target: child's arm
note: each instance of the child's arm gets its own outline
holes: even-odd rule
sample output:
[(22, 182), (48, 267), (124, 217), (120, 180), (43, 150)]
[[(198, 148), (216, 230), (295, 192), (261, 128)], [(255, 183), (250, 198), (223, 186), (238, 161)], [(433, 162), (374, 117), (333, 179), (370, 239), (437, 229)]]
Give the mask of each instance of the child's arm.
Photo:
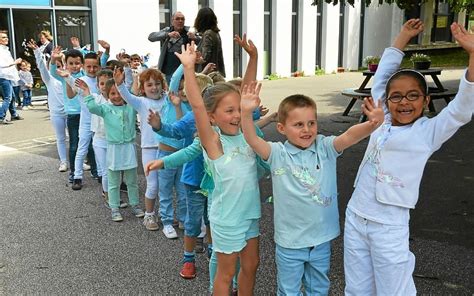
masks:
[(174, 106), (176, 115), (176, 120), (182, 119), (183, 113), (181, 105), (181, 100), (179, 96), (174, 94), (175, 93), (170, 92), (169, 95), (169, 99), (172, 105)]
[(216, 159), (222, 155), (223, 153), (222, 147), (219, 136), (212, 128), (210, 122), (201, 94), (199, 87), (197, 83), (194, 70), (196, 59), (195, 45), (193, 41), (191, 45), (187, 45), (186, 48), (182, 45), (182, 53), (175, 52), (176, 55), (180, 60), (184, 67), (185, 85), (188, 99), (193, 110), (195, 117), (196, 125), (200, 139), (208, 155), (212, 159)]
[(105, 68), (108, 60), (110, 56), (110, 44), (107, 42), (103, 40), (97, 40), (98, 44), (102, 46), (105, 50), (105, 52), (101, 55), (100, 60), (100, 64), (102, 68)]
[(162, 136), (172, 138), (178, 139), (182, 139), (186, 137), (192, 137), (196, 131), (195, 127), (194, 112), (189, 112), (178, 121), (171, 124), (162, 123), (159, 114), (155, 113), (153, 110), (149, 110), (148, 122), (152, 127), (154, 131)]
[(451, 26), (451, 31), (453, 36), (456, 40), (464, 49), (468, 53), (469, 57), (469, 62), (465, 78), (470, 82), (474, 82), (474, 34), (469, 34), (464, 27), (454, 22)]
[(118, 69), (115, 69), (113, 74), (117, 89), (125, 101), (129, 104), (136, 110), (140, 110), (141, 107), (144, 100), (130, 93), (125, 84), (123, 83), (125, 78), (124, 71), (121, 69), (116, 68)]
[(254, 80), (250, 85), (245, 85), (243, 88), (241, 98), (241, 125), (244, 136), (246, 141), (257, 154), (264, 160), (268, 160), (271, 150), (270, 144), (265, 141), (257, 135), (252, 116), (252, 111), (260, 106), (260, 100), (259, 95), (261, 84), (257, 84)]
[(248, 85), (252, 82), (256, 80), (257, 73), (258, 57), (258, 51), (256, 47), (250, 39), (249, 39), (247, 43), (247, 37), (244, 32), (242, 40), (238, 35), (235, 35), (234, 40), (236, 42), (247, 52), (249, 56), (249, 60), (247, 66), (242, 82), (241, 86), (241, 90), (246, 85)]
[[(402, 27), (392, 46), (386, 49), (383, 55), (378, 68), (374, 76), (374, 82), (371, 93), (373, 98), (380, 101), (379, 105), (382, 104), (383, 108), (386, 109), (385, 101), (386, 97), (385, 90), (388, 79), (399, 69), (402, 59), (404, 55), (403, 50), (411, 39), (423, 31), (424, 26), (421, 20), (417, 19), (409, 19)], [(387, 113), (388, 113), (388, 110), (383, 110)]]
[(182, 77), (184, 73), (184, 68), (182, 64), (175, 70), (175, 71), (172, 76), (171, 81), (170, 79), (169, 92), (171, 92), (178, 93), (179, 87), (180, 82)]
[(376, 106), (372, 98), (365, 98), (362, 107), (363, 112), (367, 115), (368, 119), (366, 122), (354, 125), (341, 135), (336, 137), (333, 142), (334, 147), (337, 152), (341, 152), (345, 149), (357, 143), (363, 139), (367, 137), (377, 128), (383, 123), (384, 119), (384, 114), (383, 110), (381, 106)]
[(56, 46), (53, 50), (51, 56), (50, 66), (49, 71), (52, 77), (62, 82), (63, 83), (65, 82), (63, 78), (62, 77), (58, 75), (57, 71), (58, 69), (55, 62), (61, 59), (61, 48), (60, 46)]
[(28, 47), (33, 50), (34, 55), (37, 66), (40, 73), (41, 78), (46, 85), (48, 84), (51, 78), (51, 76), (47, 68), (47, 66), (43, 55), (35, 41), (31, 39), (27, 44)]
[(272, 122), (276, 122), (277, 120), (277, 116), (278, 116), (277, 112), (273, 112), (273, 113), (267, 116), (260, 119), (261, 120), (256, 121), (256, 125), (261, 129), (265, 127)]

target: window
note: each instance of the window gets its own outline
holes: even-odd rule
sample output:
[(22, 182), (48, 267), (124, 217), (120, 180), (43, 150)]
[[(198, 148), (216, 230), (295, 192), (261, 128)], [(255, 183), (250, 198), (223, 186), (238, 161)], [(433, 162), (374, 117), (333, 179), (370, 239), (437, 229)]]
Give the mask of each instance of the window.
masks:
[[(241, 0), (233, 0), (233, 31), (234, 35), (242, 36), (241, 15)], [(234, 77), (240, 77), (242, 73), (241, 63), (242, 57), (242, 52), (240, 46), (234, 42), (234, 47), (233, 51), (234, 55), (234, 65), (233, 63), (234, 70), (233, 68), (234, 74), (233, 72)]]
[(55, 7), (56, 6), (81, 6), (90, 7), (90, 5), (89, 0), (54, 0)]
[(272, 35), (272, 30), (271, 11), (272, 7), (271, 6), (271, 0), (265, 0), (264, 3), (264, 55), (263, 59), (264, 67), (264, 75), (268, 75), (271, 74), (271, 67)]
[(172, 12), (171, 5), (171, 0), (159, 0), (159, 4), (160, 22), (160, 30), (166, 27), (171, 26), (171, 19), (172, 15), (171, 10)]
[(71, 48), (70, 38), (74, 36), (79, 38), (81, 46), (85, 46), (92, 43), (91, 28), (90, 15), (88, 11), (56, 11), (56, 18), (57, 44), (65, 48)]
[(435, 11), (433, 17), (433, 25), (431, 33), (431, 42), (451, 42), (451, 36), (450, 25), (454, 19), (454, 13), (452, 13), (449, 4), (441, 2), (438, 0), (436, 0), (435, 7)]

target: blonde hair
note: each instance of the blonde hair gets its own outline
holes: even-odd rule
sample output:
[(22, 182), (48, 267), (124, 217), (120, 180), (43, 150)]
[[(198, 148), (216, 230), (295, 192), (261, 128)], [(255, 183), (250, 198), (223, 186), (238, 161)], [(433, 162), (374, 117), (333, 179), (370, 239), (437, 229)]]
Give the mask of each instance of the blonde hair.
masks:
[(242, 82), (242, 78), (237, 78), (233, 79), (226, 82), (229, 83), (240, 89), (241, 87)]
[(230, 93), (236, 93), (240, 95), (240, 91), (233, 85), (225, 82), (223, 83), (219, 83), (213, 86), (207, 87), (203, 92), (203, 99), (205, 107), (208, 112), (212, 113), (216, 110), (217, 106), (223, 97), (224, 97)]
[(212, 80), (214, 84), (218, 83), (219, 82), (224, 82), (226, 81), (223, 75), (218, 71), (214, 71), (208, 74), (208, 75)]
[(201, 73), (197, 73), (195, 74), (197, 82), (197, 83), (201, 92), (201, 94), (204, 90), (206, 88), (214, 85), (213, 80), (207, 75)]
[(278, 110), (278, 122), (284, 124), (288, 116), (289, 112), (297, 108), (303, 108), (308, 107), (314, 109), (316, 115), (317, 108), (316, 104), (313, 99), (307, 96), (300, 94), (296, 94), (286, 97), (280, 104)]
[(51, 34), (48, 30), (44, 30), (40, 32), (40, 35), (43, 35), (47, 40), (51, 42), (53, 39), (52, 35)]

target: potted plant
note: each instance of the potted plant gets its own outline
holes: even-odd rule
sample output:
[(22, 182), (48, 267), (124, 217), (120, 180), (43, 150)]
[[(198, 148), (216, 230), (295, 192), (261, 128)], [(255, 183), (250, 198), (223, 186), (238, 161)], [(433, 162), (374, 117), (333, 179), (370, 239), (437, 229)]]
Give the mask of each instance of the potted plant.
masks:
[(410, 58), (410, 60), (413, 64), (413, 68), (416, 70), (425, 70), (429, 69), (431, 64), (431, 60), (429, 56), (424, 54), (418, 53), (414, 53)]
[(380, 56), (367, 56), (364, 60), (369, 70), (369, 71), (374, 72), (377, 70), (378, 65), (380, 61)]

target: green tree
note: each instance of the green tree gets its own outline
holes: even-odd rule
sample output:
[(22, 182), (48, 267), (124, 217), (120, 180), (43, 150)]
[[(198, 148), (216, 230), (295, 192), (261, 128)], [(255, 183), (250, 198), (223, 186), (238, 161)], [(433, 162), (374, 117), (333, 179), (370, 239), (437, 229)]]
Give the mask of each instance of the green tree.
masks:
[[(469, 13), (474, 11), (474, 0), (441, 0), (441, 2), (446, 2), (450, 4), (452, 9), (456, 12), (460, 11), (465, 10)], [(378, 1), (379, 5), (386, 3), (391, 4), (395, 4), (402, 9), (409, 9), (428, 1), (429, 0), (373, 0)], [(339, 0), (313, 0), (312, 5), (316, 5), (322, 1), (336, 5), (341, 1)], [(346, 0), (346, 4), (347, 3), (353, 6), (355, 1), (353, 0)], [(371, 4), (372, 0), (363, 0), (368, 7)]]

